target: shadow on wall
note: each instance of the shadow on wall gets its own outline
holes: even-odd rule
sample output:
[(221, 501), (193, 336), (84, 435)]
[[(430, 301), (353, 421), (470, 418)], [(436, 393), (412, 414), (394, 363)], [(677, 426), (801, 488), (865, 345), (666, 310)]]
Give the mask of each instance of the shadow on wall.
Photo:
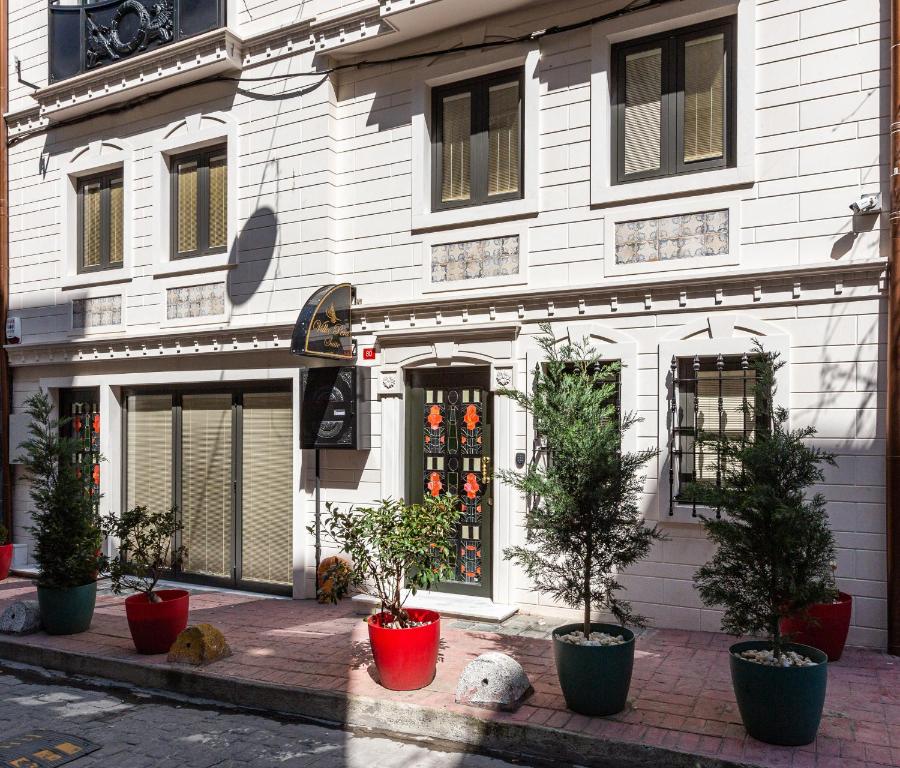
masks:
[(853, 215), (851, 222), (851, 231), (844, 234), (835, 241), (832, 247), (830, 256), (832, 260), (839, 260), (851, 252), (859, 235), (864, 233), (873, 231), (879, 220), (879, 216), (875, 215)]
[[(255, 211), (246, 221), (232, 246), (229, 261), (231, 268), (228, 273), (227, 284), (228, 294), (233, 306), (241, 306), (251, 299), (261, 287), (266, 278), (270, 264), (274, 259), (278, 236), (278, 218), (275, 212), (266, 205)], [(273, 280), (278, 275), (272, 274), (269, 278)]]

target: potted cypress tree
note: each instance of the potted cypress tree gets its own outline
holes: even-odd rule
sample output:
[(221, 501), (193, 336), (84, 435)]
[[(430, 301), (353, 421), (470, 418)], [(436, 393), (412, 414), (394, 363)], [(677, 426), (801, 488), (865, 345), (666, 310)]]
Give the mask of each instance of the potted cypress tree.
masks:
[[(523, 473), (505, 472), (501, 477), (533, 501), (526, 515), (527, 544), (506, 549), (505, 556), (521, 566), (537, 588), (569, 606), (583, 609), (583, 622), (559, 627), (553, 633), (554, 654), (560, 683), (568, 708), (587, 715), (610, 715), (622, 710), (626, 704), (634, 658), (634, 633), (623, 625), (629, 623), (639, 626), (646, 623), (618, 593), (622, 588), (616, 574), (647, 555), (654, 540), (662, 538), (656, 527), (645, 525), (637, 503), (643, 487), (642, 467), (657, 454), (654, 449), (628, 453), (621, 448), (621, 434), (639, 420), (632, 414), (620, 414), (617, 403), (618, 364), (604, 365), (587, 340), (556, 345), (549, 325), (543, 325), (538, 342), (546, 358), (535, 372), (531, 395), (512, 389), (499, 390), (533, 415), (534, 427), (547, 446), (545, 460), (533, 462)], [(592, 609), (601, 609), (613, 615), (618, 624), (592, 622)]]
[(102, 535), (95, 507), (92, 482), (93, 463), (90, 456), (83, 453), (77, 440), (61, 436), (61, 430), (70, 420), (53, 418), (53, 406), (46, 392), (40, 391), (26, 400), (26, 413), (30, 417), (29, 438), (19, 447), (25, 452), (21, 459), (30, 480), (30, 496), (34, 505), (31, 528), (39, 570), (37, 592), (43, 628), (50, 634), (73, 634), (89, 629), (95, 605), (97, 575), (100, 568)]
[(125, 599), (126, 614), (133, 641), (138, 652), (144, 654), (166, 653), (187, 625), (189, 610), (189, 592), (184, 589), (156, 589), (156, 585), (166, 570), (179, 565), (187, 552), (183, 547), (175, 545), (175, 536), (182, 528), (175, 507), (155, 512), (144, 506), (138, 506), (119, 515), (112, 514), (103, 519), (103, 533), (119, 541), (119, 554), (107, 564), (113, 592), (119, 594), (126, 590), (137, 592)]
[(351, 559), (349, 574), (345, 573), (346, 583), (378, 598), (380, 610), (366, 620), (374, 660), (383, 686), (392, 690), (413, 690), (427, 686), (435, 676), (440, 638), (440, 615), (434, 611), (404, 607), (405, 597), (451, 576), (453, 555), (449, 541), (460, 515), (458, 500), (445, 496), (428, 498), (421, 504), (406, 505), (402, 500), (383, 499), (377, 507), (343, 510), (327, 504), (328, 519), (322, 524), (325, 538), (340, 547)]
[(827, 681), (827, 656), (819, 649), (791, 642), (781, 631), (781, 620), (827, 599), (831, 593), (831, 564), (836, 549), (828, 524), (824, 497), (807, 492), (810, 486), (823, 480), (822, 464), (834, 464), (834, 456), (807, 443), (816, 434), (813, 427), (789, 430), (787, 410), (774, 404), (775, 374), (784, 363), (757, 343), (751, 366), (755, 372), (755, 431), (739, 438), (701, 435), (700, 439), (715, 453), (721, 485), (694, 483), (686, 492), (692, 499), (721, 511), (721, 516), (703, 515), (705, 530), (717, 547), (712, 559), (698, 570), (695, 579), (704, 604), (724, 607), (723, 630), (734, 635), (763, 635), (765, 639), (749, 640), (731, 645), (729, 659), (736, 700), (748, 734), (767, 743), (794, 746), (814, 741), (822, 713)]
[(0, 581), (4, 580), (9, 576), (13, 555), (13, 545), (8, 539), (8, 530), (4, 524), (0, 523), (0, 551)]

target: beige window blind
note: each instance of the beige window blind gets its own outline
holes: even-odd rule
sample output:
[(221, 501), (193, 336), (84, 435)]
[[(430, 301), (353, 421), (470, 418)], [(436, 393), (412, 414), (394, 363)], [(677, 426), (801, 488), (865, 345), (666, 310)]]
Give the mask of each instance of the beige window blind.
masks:
[(290, 393), (257, 393), (243, 395), (242, 472), (242, 579), (283, 584), (292, 583), (293, 566), (292, 559), (293, 467), (292, 397)]
[(92, 267), (101, 265), (102, 253), (102, 188), (101, 181), (84, 184), (82, 188), (82, 263), (84, 267)]
[[(722, 374), (722, 407), (721, 430), (724, 435), (732, 439), (740, 439), (743, 435), (752, 440), (755, 428), (755, 384), (753, 370), (747, 372), (746, 387), (747, 411), (744, 406), (744, 372), (740, 370), (724, 370)], [(697, 435), (720, 433), (719, 395), (719, 372), (706, 370), (698, 372), (697, 390)], [(713, 445), (705, 444), (697, 447), (697, 462), (695, 479), (699, 481), (715, 481), (717, 456)]]
[(124, 248), (123, 243), (124, 219), (123, 198), (123, 186), (121, 178), (110, 182), (110, 249), (109, 260), (111, 264), (122, 264)]
[(519, 190), (520, 160), (520, 106), (519, 83), (515, 82), (491, 87), (489, 91), (489, 108), (488, 195), (508, 194)]
[(202, 395), (185, 395), (182, 400), (182, 477), (181, 482), (183, 534), (182, 539), (187, 551), (184, 566), (185, 571), (205, 575), (230, 577), (233, 558), (232, 459), (232, 396), (228, 394), (206, 394)]
[(625, 57), (624, 141), (624, 171), (625, 175), (659, 170), (661, 163), (661, 144), (662, 50), (657, 48), (629, 54)]
[(684, 54), (684, 162), (692, 162), (722, 158), (724, 154), (725, 140), (725, 39), (722, 33), (685, 42)]
[(210, 209), (209, 214), (209, 246), (212, 248), (225, 246), (227, 242), (227, 163), (225, 155), (210, 157), (209, 166)]
[(197, 250), (198, 246), (197, 220), (198, 208), (198, 168), (197, 161), (181, 161), (176, 166), (177, 182), (177, 253), (187, 253)]
[(129, 510), (137, 506), (145, 506), (156, 512), (164, 511), (172, 507), (172, 398), (168, 395), (132, 395), (127, 400), (126, 456), (126, 503)]
[(471, 196), (471, 111), (472, 99), (469, 93), (444, 97), (442, 104), (443, 115), (442, 122), (443, 129), (442, 142), (442, 179), (441, 198), (443, 202), (469, 200)]

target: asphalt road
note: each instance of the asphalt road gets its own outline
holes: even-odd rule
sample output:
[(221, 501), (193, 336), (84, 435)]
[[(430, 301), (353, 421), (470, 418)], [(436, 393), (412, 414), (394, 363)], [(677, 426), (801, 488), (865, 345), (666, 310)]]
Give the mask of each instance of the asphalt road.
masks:
[(432, 749), (426, 746), (354, 734), (295, 721), (278, 719), (221, 708), (213, 704), (180, 703), (156, 698), (144, 692), (125, 693), (73, 684), (60, 677), (46, 679), (31, 673), (0, 673), (0, 743), (36, 729), (55, 731), (89, 740), (102, 748), (67, 764), (75, 768), (179, 768), (229, 768), (248, 765), (254, 768), (326, 767), (375, 768), (502, 768), (513, 764), (483, 756)]

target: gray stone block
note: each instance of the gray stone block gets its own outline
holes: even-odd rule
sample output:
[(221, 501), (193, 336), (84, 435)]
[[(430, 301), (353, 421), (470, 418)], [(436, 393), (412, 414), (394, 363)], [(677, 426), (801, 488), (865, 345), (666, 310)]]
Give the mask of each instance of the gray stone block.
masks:
[(36, 632), (41, 628), (40, 614), (37, 600), (21, 600), (13, 603), (6, 608), (0, 616), (0, 632), (4, 633), (21, 635)]
[(498, 652), (488, 652), (476, 658), (466, 666), (458, 682), (455, 699), (457, 703), (484, 708), (508, 711), (515, 711), (533, 690), (529, 680), (522, 666), (509, 655)]

